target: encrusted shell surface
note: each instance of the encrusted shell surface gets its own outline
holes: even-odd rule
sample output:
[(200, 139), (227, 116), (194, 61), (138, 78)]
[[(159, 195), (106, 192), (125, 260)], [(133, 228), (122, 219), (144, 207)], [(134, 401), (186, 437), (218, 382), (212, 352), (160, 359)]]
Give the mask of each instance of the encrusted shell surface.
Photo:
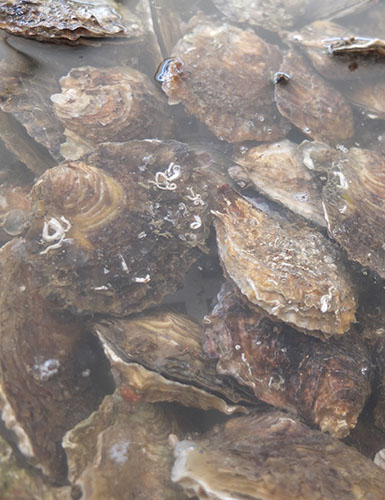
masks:
[(317, 74), (302, 56), (291, 50), (284, 56), (280, 71), (290, 76), (289, 80), (276, 83), (275, 88), (275, 95), (277, 106), (280, 112), (305, 134), (313, 139), (336, 145), (351, 138), (354, 134), (354, 124), (352, 111), (350, 106), (345, 100), (341, 93), (332, 87)]
[(27, 197), (29, 192), (30, 186), (13, 186), (5, 183), (0, 185), (0, 242), (2, 243), (11, 239), (15, 236), (19, 236), (26, 232), (30, 225), (31, 205)]
[(370, 393), (371, 371), (371, 359), (363, 341), (351, 334), (324, 342), (319, 339), (300, 333), (281, 322), (272, 321), (265, 313), (250, 310), (236, 295), (232, 287), (226, 286), (218, 295), (218, 302), (210, 315), (205, 317), (205, 350), (209, 356), (217, 360), (218, 373), (232, 375), (240, 382), (252, 388), (257, 398), (270, 404), (293, 411), (303, 418), (310, 425), (318, 425), (323, 432), (328, 432), (335, 437), (345, 437), (356, 424), (359, 415)]
[(185, 273), (200, 254), (199, 248), (203, 248), (209, 232), (211, 216), (208, 205), (208, 178), (203, 171), (211, 165), (212, 159), (208, 153), (194, 153), (187, 145), (173, 141), (146, 140), (123, 143), (104, 143), (81, 161), (64, 163), (46, 172), (32, 188), (31, 197), (34, 207), (34, 217), (28, 236), (30, 253), (28, 260), (36, 273), (36, 285), (45, 296), (54, 298), (63, 307), (70, 307), (78, 311), (124, 314), (142, 310), (151, 304), (158, 303), (168, 294), (180, 287)]
[(257, 404), (251, 392), (235, 383), (231, 378), (218, 375), (213, 361), (206, 358), (202, 348), (203, 332), (199, 325), (184, 315), (166, 311), (161, 311), (150, 314), (143, 314), (132, 318), (105, 320), (94, 325), (93, 329), (97, 334), (116, 374), (115, 380), (123, 394), (127, 387), (134, 391), (135, 396), (145, 402), (175, 401), (184, 405), (197, 407), (204, 410), (215, 409), (228, 414), (247, 411), (238, 404)]
[(200, 499), (221, 500), (229, 499), (282, 500), (354, 500), (364, 499), (382, 500), (385, 487), (385, 473), (371, 461), (338, 440), (318, 431), (310, 429), (287, 414), (276, 412), (232, 419), (222, 426), (217, 426), (207, 434), (198, 439), (181, 441), (176, 445), (175, 452), (176, 459), (172, 472), (172, 479), (183, 487), (190, 498), (196, 496)]
[(356, 299), (353, 285), (339, 249), (335, 246), (320, 233), (299, 220), (292, 222), (278, 218), (271, 214), (254, 207), (244, 199), (229, 192), (223, 195), (222, 207), (215, 212), (215, 225), (220, 259), (227, 276), (236, 284), (242, 294), (253, 304), (264, 309), (270, 314), (301, 329), (311, 331), (320, 331), (329, 335), (339, 335), (349, 330), (350, 323), (355, 321)]
[(62, 441), (67, 454), (70, 481), (79, 486), (84, 500), (99, 500), (103, 498), (114, 500), (130, 499), (173, 500), (182, 500), (186, 498), (179, 486), (172, 483), (170, 479), (170, 472), (172, 465), (172, 448), (168, 441), (169, 434), (180, 435), (180, 431), (173, 414), (158, 405), (141, 404), (137, 405), (129, 404), (116, 394), (105, 397), (99, 409), (67, 433)]
[(182, 103), (187, 111), (197, 117), (219, 138), (232, 143), (246, 140), (271, 141), (285, 137), (290, 127), (288, 123), (278, 112), (275, 105), (272, 78), (274, 72), (278, 71), (281, 60), (280, 52), (277, 47), (264, 41), (252, 32), (225, 24), (221, 25), (211, 23), (204, 19), (199, 24), (181, 39), (172, 51), (172, 56), (158, 76), (158, 80), (162, 83), (162, 88), (169, 98), (169, 104)]
[(239, 166), (234, 166), (229, 169), (229, 174), (235, 182), (242, 184), (252, 184), (259, 192), (293, 211), (295, 213), (321, 226), (326, 226), (322, 206), (320, 187), (304, 164), (304, 154), (298, 145), (288, 140), (284, 140), (276, 143), (251, 147), (242, 147), (233, 156), (233, 161)]
[(162, 137), (171, 132), (170, 118), (166, 116), (164, 102), (155, 86), (146, 75), (132, 68), (126, 67), (115, 67), (104, 69), (87, 66), (72, 69), (68, 74), (60, 79), (61, 93), (53, 94), (51, 98), (56, 115), (64, 125), (67, 142), (61, 146), (61, 155), (67, 159), (76, 159), (99, 143), (109, 141), (121, 142), (133, 139), (146, 139), (154, 137)]

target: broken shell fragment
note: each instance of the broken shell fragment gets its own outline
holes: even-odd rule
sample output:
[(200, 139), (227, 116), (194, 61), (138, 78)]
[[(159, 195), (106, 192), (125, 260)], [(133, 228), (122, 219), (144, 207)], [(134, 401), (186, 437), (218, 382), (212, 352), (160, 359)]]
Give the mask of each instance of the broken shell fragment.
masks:
[(234, 181), (253, 185), (259, 192), (293, 211), (295, 213), (321, 226), (326, 226), (322, 206), (321, 191), (314, 178), (304, 164), (303, 154), (297, 144), (286, 140), (275, 143), (242, 149), (233, 156), (233, 160), (238, 166), (229, 168), (229, 174)]
[(322, 141), (332, 145), (338, 144), (351, 138), (354, 134), (354, 122), (351, 108), (340, 92), (333, 88), (326, 82), (308, 65), (303, 57), (291, 50), (284, 56), (280, 71), (291, 74), (291, 79), (283, 84), (275, 84), (275, 95), (277, 106), (281, 114), (287, 118), (305, 134), (316, 140)]
[(177, 443), (174, 452), (176, 458), (172, 472), (172, 480), (182, 486), (189, 497), (214, 500), (234, 499), (277, 500), (348, 500), (365, 498), (375, 500), (382, 500), (385, 487), (385, 477), (383, 471), (358, 452), (326, 434), (312, 430), (285, 413), (275, 412), (235, 418), (220, 426), (215, 427), (205, 435), (193, 440), (184, 440)]
[(175, 401), (186, 406), (192, 406), (206, 410), (214, 409), (229, 414), (248, 411), (239, 405), (246, 403), (257, 404), (251, 392), (235, 383), (232, 379), (217, 374), (214, 361), (206, 359), (202, 349), (203, 331), (199, 325), (184, 315), (166, 311), (161, 311), (151, 314), (144, 314), (125, 319), (114, 319), (101, 321), (92, 327), (96, 332), (115, 373), (116, 384), (123, 392), (127, 386), (144, 402)]
[(274, 103), (273, 74), (278, 71), (281, 60), (279, 49), (275, 46), (265, 42), (251, 31), (245, 31), (229, 25), (217, 25), (204, 20), (179, 41), (172, 52), (173, 58), (167, 60), (158, 79), (162, 84), (162, 88), (169, 98), (169, 104), (182, 103), (186, 110), (208, 126), (211, 131), (220, 139), (230, 142), (238, 142), (247, 140), (272, 141), (285, 137), (290, 127), (289, 123), (279, 114)]
[(211, 358), (217, 359), (217, 371), (224, 375), (233, 375), (240, 383), (252, 388), (257, 398), (269, 404), (295, 412), (310, 425), (318, 425), (323, 432), (328, 432), (335, 437), (345, 437), (355, 425), (359, 416), (370, 393), (371, 371), (371, 360), (363, 341), (351, 333), (342, 337), (330, 339), (326, 342), (298, 332), (281, 322), (272, 321), (265, 313), (252, 310), (243, 304), (232, 287), (226, 286), (218, 295), (218, 302), (211, 314), (206, 317), (205, 332), (205, 350)]
[(316, 335), (320, 331), (327, 335), (337, 335), (346, 332), (355, 320), (356, 294), (340, 250), (320, 233), (299, 220), (291, 222), (274, 216), (255, 207), (245, 200), (231, 192), (223, 194), (222, 207), (215, 212), (215, 224), (219, 255), (226, 274), (250, 303), (261, 308), (279, 319)]

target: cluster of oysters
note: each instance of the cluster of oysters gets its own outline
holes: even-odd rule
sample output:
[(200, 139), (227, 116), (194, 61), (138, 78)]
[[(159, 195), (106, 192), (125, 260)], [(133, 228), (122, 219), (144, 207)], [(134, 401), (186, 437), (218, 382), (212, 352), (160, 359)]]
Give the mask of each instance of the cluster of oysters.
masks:
[(0, 175), (0, 407), (1, 413), (0, 496), (3, 500), (20, 499), (283, 500), (384, 500), (385, 484), (385, 140), (385, 2), (365, 0), (293, 0), (286, 2), (255, 0), (124, 0), (0, 0), (0, 148), (2, 160)]

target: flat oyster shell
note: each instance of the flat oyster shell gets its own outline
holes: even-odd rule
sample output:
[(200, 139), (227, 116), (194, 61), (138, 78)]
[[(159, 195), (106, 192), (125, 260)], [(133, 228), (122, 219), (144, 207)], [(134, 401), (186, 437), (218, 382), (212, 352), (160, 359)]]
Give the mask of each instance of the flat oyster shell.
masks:
[(189, 496), (201, 499), (220, 500), (230, 499), (281, 500), (355, 500), (363, 499), (382, 500), (385, 487), (385, 477), (383, 471), (355, 450), (326, 434), (310, 429), (286, 414), (278, 412), (231, 419), (223, 426), (217, 426), (201, 438), (181, 441), (176, 445), (175, 452), (176, 459), (172, 472), (172, 479), (183, 487)]
[(298, 145), (288, 140), (284, 140), (273, 144), (266, 144), (254, 147), (242, 147), (233, 156), (233, 161), (238, 165), (229, 168), (229, 174), (234, 181), (253, 185), (262, 194), (290, 209), (295, 213), (321, 226), (326, 226), (322, 206), (320, 189), (314, 178), (304, 164), (303, 154)]
[(340, 92), (333, 88), (327, 83), (308, 65), (303, 57), (291, 50), (285, 55), (279, 71), (289, 75), (289, 80), (275, 84), (275, 95), (277, 106), (281, 114), (287, 118), (305, 134), (316, 140), (335, 145), (350, 139), (354, 134), (354, 122), (351, 108)]
[(143, 25), (139, 18), (132, 12), (113, 0), (95, 0), (91, 2), (67, 0), (1, 0), (0, 5), (0, 27), (15, 35), (33, 38), (40, 41), (74, 43), (83, 38), (114, 38), (121, 37), (130, 38), (138, 35), (143, 29)]
[[(54, 304), (44, 299), (37, 290), (31, 269), (25, 262), (26, 246), (22, 239), (14, 239), (3, 246), (0, 252), (1, 279), (0, 296), (1, 349), (0, 356), (0, 407), (4, 424), (13, 433), (18, 448), (30, 463), (40, 468), (45, 475), (56, 481), (64, 481), (66, 473), (65, 456), (60, 444), (64, 433), (96, 409), (107, 390), (108, 371), (99, 348), (99, 357), (93, 349), (91, 358), (87, 357), (89, 344), (84, 344), (85, 323), (68, 314), (65, 321), (55, 312)], [(89, 362), (92, 358), (98, 367), (80, 362), (84, 354)], [(88, 370), (88, 377), (83, 375), (84, 370)]]
[(60, 79), (61, 93), (51, 95), (51, 99), (55, 113), (65, 127), (64, 133), (67, 137), (67, 142), (61, 146), (61, 155), (67, 159), (77, 159), (83, 154), (91, 150), (97, 144), (108, 141), (121, 142), (133, 139), (144, 139), (164, 137), (171, 133), (171, 122), (165, 111), (165, 104), (154, 85), (146, 75), (132, 68), (126, 67), (114, 67), (106, 69), (86, 66), (73, 69), (65, 76)]
[(367, 80), (362, 80), (355, 82), (350, 82), (343, 91), (344, 96), (353, 104), (366, 114), (367, 117), (373, 119), (385, 119), (385, 85), (383, 78), (385, 75), (385, 69), (382, 78)]
[[(232, 379), (218, 375), (214, 362), (206, 358), (202, 349), (203, 331), (199, 325), (184, 315), (167, 311), (161, 311), (150, 314), (145, 314), (124, 319), (104, 320), (94, 325), (93, 329), (97, 334), (114, 370), (116, 382), (123, 394), (128, 386), (137, 398), (146, 402), (175, 401), (186, 406), (192, 406), (207, 410), (214, 409), (228, 414), (247, 411), (239, 405), (243, 403), (256, 404), (252, 394), (237, 384)], [(237, 404), (227, 404), (228, 400)]]
[(385, 216), (384, 212), (385, 174), (385, 161), (383, 156), (377, 152), (358, 148), (352, 148), (346, 152), (332, 150), (324, 146), (323, 150), (319, 148), (309, 149), (309, 157), (308, 166), (327, 173), (327, 181), (322, 192), (325, 216), (327, 221), (329, 234), (347, 251), (349, 258), (369, 267), (385, 279)]
[(320, 331), (328, 335), (337, 335), (346, 332), (355, 320), (356, 300), (354, 288), (339, 249), (335, 246), (320, 233), (299, 220), (294, 222), (279, 219), (253, 206), (242, 198), (229, 191), (223, 195), (222, 208), (216, 211), (215, 225), (220, 259), (227, 276), (236, 284), (240, 291), (251, 303), (265, 310), (270, 314), (309, 333)]
[(36, 284), (45, 296), (54, 298), (63, 307), (70, 307), (76, 311), (124, 314), (140, 311), (152, 304), (161, 302), (164, 297), (181, 286), (185, 272), (200, 254), (199, 248), (203, 248), (210, 229), (211, 216), (208, 205), (209, 184), (205, 169), (211, 165), (212, 157), (207, 153), (194, 153), (186, 144), (170, 141), (145, 140), (122, 143), (103, 143), (81, 161), (64, 163), (46, 172), (35, 184), (30, 194), (34, 207), (34, 218), (28, 235), (29, 247), (28, 261), (36, 272)]
[(170, 481), (170, 472), (172, 465), (172, 449), (168, 441), (169, 434), (181, 434), (173, 415), (158, 405), (140, 404), (136, 406), (127, 403), (116, 394), (105, 398), (98, 410), (67, 433), (62, 442), (67, 454), (70, 481), (80, 487), (83, 500), (99, 500), (103, 498), (114, 500), (137, 498), (156, 500), (182, 500), (186, 498), (181, 489)]
[(287, 121), (279, 115), (274, 102), (272, 76), (278, 69), (282, 58), (277, 47), (266, 42), (250, 31), (246, 31), (230, 25), (217, 25), (202, 19), (195, 28), (181, 39), (172, 51), (172, 56), (157, 79), (162, 82), (162, 88), (169, 98), (169, 104), (183, 103), (187, 112), (194, 115), (210, 129), (219, 139), (234, 142), (249, 140), (272, 141), (285, 137), (290, 127)]
[(217, 304), (210, 315), (205, 317), (205, 350), (209, 356), (217, 360), (217, 371), (221, 374), (233, 375), (239, 382), (252, 388), (257, 398), (277, 407), (293, 411), (303, 418), (308, 425), (318, 425), (323, 432), (328, 432), (335, 437), (345, 437), (356, 424), (358, 418), (370, 393), (371, 371), (371, 358), (361, 339), (351, 334), (324, 342), (296, 331), (283, 323), (271, 321), (265, 313), (251, 310), (238, 299), (232, 287), (222, 287)]

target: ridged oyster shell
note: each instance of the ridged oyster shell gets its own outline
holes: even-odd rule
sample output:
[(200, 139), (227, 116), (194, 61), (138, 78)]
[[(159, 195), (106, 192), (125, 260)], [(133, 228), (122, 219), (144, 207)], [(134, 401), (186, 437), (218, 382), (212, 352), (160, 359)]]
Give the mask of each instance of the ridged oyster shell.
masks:
[(293, 222), (278, 218), (253, 206), (242, 198), (229, 191), (223, 195), (221, 208), (215, 212), (215, 224), (219, 255), (226, 274), (236, 285), (249, 302), (265, 310), (270, 314), (292, 325), (310, 331), (320, 331), (328, 335), (339, 335), (349, 330), (350, 323), (355, 321), (356, 297), (353, 285), (338, 248), (317, 231), (298, 220)]
[(328, 432), (335, 437), (345, 437), (356, 424), (358, 418), (370, 393), (371, 371), (371, 359), (363, 341), (350, 334), (324, 342), (318, 339), (298, 332), (283, 323), (271, 321), (264, 312), (252, 310), (242, 303), (231, 286), (223, 286), (218, 296), (218, 301), (211, 314), (205, 317), (205, 351), (212, 358), (217, 359), (217, 371), (221, 374), (233, 375), (240, 383), (252, 388), (257, 398), (274, 406), (293, 411), (303, 418), (308, 425), (318, 425), (323, 432)]
[(172, 472), (172, 479), (183, 487), (189, 498), (196, 497), (202, 500), (248, 499), (263, 500), (357, 500), (361, 499), (382, 500), (385, 487), (385, 477), (383, 471), (355, 450), (345, 445), (338, 440), (318, 431), (310, 429), (290, 416), (281, 412), (275, 412), (232, 419), (223, 425), (214, 427), (209, 433), (197, 439), (177, 442), (174, 452), (176, 459)]
[(208, 177), (203, 172), (212, 162), (211, 155), (204, 153), (194, 153), (187, 145), (173, 141), (146, 140), (123, 143), (104, 143), (82, 160), (62, 164), (47, 171), (35, 184), (30, 193), (35, 213), (28, 236), (29, 250), (28, 260), (36, 273), (36, 284), (45, 296), (54, 298), (62, 307), (70, 307), (78, 311), (124, 314), (142, 310), (151, 304), (160, 302), (166, 294), (174, 291), (181, 285), (185, 272), (199, 256), (209, 232), (211, 216), (208, 205)]
[(158, 80), (162, 82), (162, 88), (169, 98), (169, 104), (182, 103), (188, 113), (195, 115), (201, 122), (205, 123), (218, 138), (230, 142), (236, 142), (248, 140), (271, 141), (285, 137), (290, 127), (287, 121), (278, 113), (274, 101), (272, 78), (274, 72), (278, 71), (281, 60), (280, 50), (276, 47), (264, 41), (252, 32), (243, 30), (226, 24), (218, 25), (204, 19), (177, 43), (172, 52), (172, 57), (166, 65), (162, 73), (158, 75)]

